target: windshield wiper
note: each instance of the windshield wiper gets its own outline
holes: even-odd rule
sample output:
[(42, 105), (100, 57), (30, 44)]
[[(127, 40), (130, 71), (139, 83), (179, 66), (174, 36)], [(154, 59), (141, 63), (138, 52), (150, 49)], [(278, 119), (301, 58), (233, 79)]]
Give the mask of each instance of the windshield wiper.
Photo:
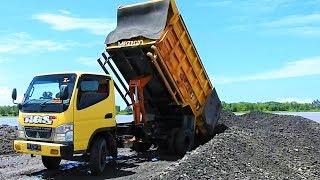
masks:
[(45, 107), (48, 102), (52, 100), (50, 99), (48, 100), (47, 100), (41, 103), (40, 104), (41, 107)]
[(26, 101), (22, 104), (22, 107), (24, 107), (28, 105), (29, 105), (30, 102), (36, 99), (30, 99)]

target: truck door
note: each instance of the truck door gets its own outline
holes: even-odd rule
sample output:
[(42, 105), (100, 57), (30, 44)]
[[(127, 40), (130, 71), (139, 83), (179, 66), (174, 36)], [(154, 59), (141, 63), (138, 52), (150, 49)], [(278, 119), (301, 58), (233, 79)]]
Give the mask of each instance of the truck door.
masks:
[(116, 123), (115, 118), (115, 103), (113, 91), (110, 90), (111, 86), (112, 86), (110, 78), (106, 76), (92, 75), (82, 75), (79, 79), (77, 86), (77, 90), (76, 105), (74, 113), (74, 147), (75, 151), (86, 150), (91, 136), (96, 132), (110, 127), (115, 127)]

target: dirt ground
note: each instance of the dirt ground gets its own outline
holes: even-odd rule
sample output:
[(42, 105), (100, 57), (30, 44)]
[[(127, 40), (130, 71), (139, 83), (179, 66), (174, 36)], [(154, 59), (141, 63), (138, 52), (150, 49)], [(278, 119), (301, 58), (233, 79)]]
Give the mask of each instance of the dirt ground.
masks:
[(236, 116), (232, 113), (223, 111), (221, 117), (216, 136), (208, 142), (189, 152), (182, 158), (159, 155), (156, 149), (144, 154), (139, 154), (129, 149), (119, 149), (119, 155), (116, 162), (108, 162), (106, 170), (101, 177), (91, 177), (88, 164), (68, 161), (63, 161), (59, 170), (51, 171), (45, 169), (41, 162), (40, 157), (31, 158), (30, 155), (26, 155), (16, 154), (12, 152), (12, 141), (15, 137), (15, 127), (4, 126), (0, 126), (0, 180), (5, 179), (320, 179), (320, 124), (301, 117), (269, 114), (258, 112), (254, 112), (240, 116)]
[(12, 155), (0, 155), (0, 179), (71, 179), (140, 179), (145, 179), (156, 178), (164, 169), (177, 160), (173, 157), (167, 157), (164, 159), (159, 160), (159, 156), (157, 152), (153, 151), (139, 155), (129, 149), (120, 149), (118, 159), (116, 163), (112, 162), (109, 162), (106, 169), (101, 177), (92, 177), (90, 174), (89, 168), (87, 163), (66, 161), (62, 161), (61, 166), (59, 170), (46, 170), (42, 164), (40, 157), (31, 158), (30, 155), (22, 155), (18, 154)]
[(12, 146), (12, 141), (17, 138), (17, 134), (16, 132), (17, 128), (15, 127), (4, 125), (0, 125), (0, 155), (6, 154), (10, 154), (14, 153)]

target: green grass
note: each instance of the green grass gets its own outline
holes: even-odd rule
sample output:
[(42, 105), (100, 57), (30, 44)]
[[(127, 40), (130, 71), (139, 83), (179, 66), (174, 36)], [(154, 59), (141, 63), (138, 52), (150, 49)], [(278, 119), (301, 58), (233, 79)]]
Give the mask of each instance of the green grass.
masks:
[(0, 115), (0, 117), (16, 117), (18, 116), (10, 115), (4, 116)]
[(132, 113), (124, 111), (121, 111), (116, 114), (118, 115), (132, 115)]
[[(263, 111), (261, 112), (270, 113), (279, 113), (294, 112), (320, 112), (320, 109), (316, 110), (312, 110), (306, 111), (296, 111), (292, 110), (288, 111)], [(240, 111), (236, 112), (233, 112), (233, 113), (246, 114), (250, 112), (251, 111)]]

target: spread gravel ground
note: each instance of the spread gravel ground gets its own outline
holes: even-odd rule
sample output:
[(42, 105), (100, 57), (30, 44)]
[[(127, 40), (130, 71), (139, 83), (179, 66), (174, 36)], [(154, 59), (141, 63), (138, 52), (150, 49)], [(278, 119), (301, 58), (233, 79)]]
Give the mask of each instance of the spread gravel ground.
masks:
[(276, 115), (258, 112), (253, 112), (239, 117), (224, 111), (220, 122), (229, 127), (225, 132), (217, 135), (210, 141), (188, 154), (182, 159), (168, 167), (161, 175), (159, 179), (320, 179), (320, 124), (301, 117)]
[(12, 146), (12, 142), (17, 136), (17, 131), (16, 133), (17, 128), (15, 127), (10, 126), (6, 125), (0, 125), (0, 155), (9, 154), (15, 153), (14, 152)]
[[(223, 111), (221, 117), (219, 128), (217, 130), (218, 134), (208, 142), (200, 146), (193, 151), (188, 153), (181, 160), (176, 157), (165, 157), (154, 150), (144, 154), (138, 154), (127, 149), (120, 149), (117, 164), (109, 163), (105, 172), (102, 177), (97, 177), (97, 179), (320, 179), (320, 124), (301, 117), (269, 114), (258, 112), (253, 112), (241, 116), (237, 116), (232, 113)], [(0, 126), (0, 179), (69, 179), (74, 178), (79, 179), (92, 179), (86, 163), (79, 163), (67, 161), (63, 161), (60, 170), (52, 171), (45, 170), (39, 157), (32, 158), (28, 155), (15, 154), (12, 150), (12, 141), (16, 136), (16, 128), (8, 126)]]

